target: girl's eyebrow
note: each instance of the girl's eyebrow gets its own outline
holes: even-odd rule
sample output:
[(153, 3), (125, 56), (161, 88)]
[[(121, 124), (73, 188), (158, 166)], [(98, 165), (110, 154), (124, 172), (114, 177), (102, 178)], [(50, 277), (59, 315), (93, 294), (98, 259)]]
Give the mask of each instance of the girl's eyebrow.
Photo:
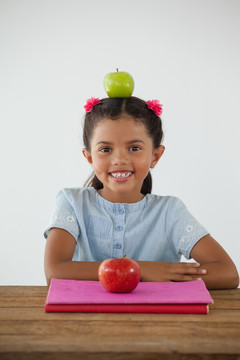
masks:
[(129, 144), (136, 143), (143, 143), (144, 145), (144, 141), (140, 139), (134, 139), (128, 142)]
[[(127, 144), (139, 143), (143, 143), (144, 145), (144, 141), (140, 139), (135, 139), (128, 141)], [(102, 140), (102, 141), (97, 142), (96, 145), (102, 144), (106, 145), (110, 145), (112, 144), (111, 142)]]
[(105, 141), (100, 141), (96, 143), (96, 145), (103, 144), (107, 145), (111, 145), (111, 142)]

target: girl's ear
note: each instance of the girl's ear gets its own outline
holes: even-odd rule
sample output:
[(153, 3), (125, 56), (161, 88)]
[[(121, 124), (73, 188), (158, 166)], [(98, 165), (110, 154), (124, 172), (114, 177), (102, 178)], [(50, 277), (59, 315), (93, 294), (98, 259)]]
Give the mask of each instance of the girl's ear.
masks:
[(89, 151), (85, 148), (83, 148), (82, 152), (85, 158), (86, 158), (90, 165), (92, 165), (92, 157), (90, 152), (87, 152)]
[(162, 145), (161, 144), (158, 148), (153, 151), (153, 155), (152, 160), (150, 167), (150, 168), (154, 168), (162, 156), (165, 150), (165, 147)]

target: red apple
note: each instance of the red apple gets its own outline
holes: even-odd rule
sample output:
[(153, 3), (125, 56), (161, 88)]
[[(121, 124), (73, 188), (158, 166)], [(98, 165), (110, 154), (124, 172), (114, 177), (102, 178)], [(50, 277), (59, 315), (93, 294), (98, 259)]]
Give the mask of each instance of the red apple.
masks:
[(137, 286), (140, 280), (141, 273), (140, 268), (136, 261), (125, 257), (118, 259), (107, 259), (102, 262), (99, 267), (98, 272), (98, 276), (100, 281), (104, 288), (110, 292), (117, 293), (127, 293), (133, 291)]

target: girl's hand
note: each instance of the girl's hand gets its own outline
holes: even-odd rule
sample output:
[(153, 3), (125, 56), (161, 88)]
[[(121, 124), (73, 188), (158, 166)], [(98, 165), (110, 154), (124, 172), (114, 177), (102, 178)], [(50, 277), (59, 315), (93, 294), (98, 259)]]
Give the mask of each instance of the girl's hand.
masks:
[(159, 262), (141, 261), (137, 261), (141, 269), (141, 281), (163, 282), (176, 281), (191, 281), (201, 279), (203, 275), (207, 274), (207, 270), (200, 268), (200, 263), (187, 263), (185, 262), (175, 263)]
[(141, 281), (160, 281), (164, 282), (169, 281), (187, 281), (196, 280), (200, 278), (204, 281), (208, 289), (233, 289), (238, 287), (239, 283), (239, 276), (236, 267), (230, 257), (220, 245), (210, 235), (206, 235), (197, 242), (193, 248), (190, 255), (197, 262), (193, 263), (173, 263), (142, 261), (138, 261), (142, 274)]

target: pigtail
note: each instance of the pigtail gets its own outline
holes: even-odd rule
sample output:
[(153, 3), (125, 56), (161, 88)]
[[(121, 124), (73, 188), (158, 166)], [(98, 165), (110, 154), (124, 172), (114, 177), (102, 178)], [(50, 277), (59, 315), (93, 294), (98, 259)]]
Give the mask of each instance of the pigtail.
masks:
[(84, 185), (84, 187), (92, 187), (96, 189), (97, 190), (99, 190), (103, 188), (103, 184), (102, 183), (97, 177), (94, 172), (93, 172), (86, 181)]
[(145, 179), (144, 178), (143, 184), (141, 189), (141, 193), (145, 195), (148, 194), (150, 194), (152, 190), (152, 177), (150, 171)]

